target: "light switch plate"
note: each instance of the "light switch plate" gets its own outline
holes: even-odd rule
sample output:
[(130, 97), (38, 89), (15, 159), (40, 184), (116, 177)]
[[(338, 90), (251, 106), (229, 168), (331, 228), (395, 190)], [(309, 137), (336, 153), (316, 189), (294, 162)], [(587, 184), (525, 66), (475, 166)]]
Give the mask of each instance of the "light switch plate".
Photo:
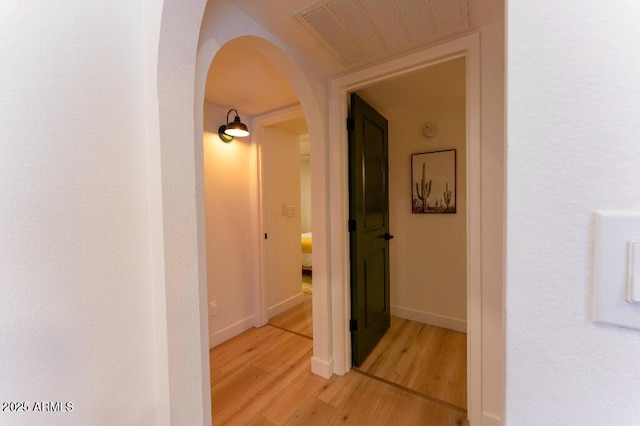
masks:
[(627, 287), (627, 302), (631, 303), (640, 304), (640, 240), (632, 240), (628, 242), (628, 271), (627, 280), (628, 278)]
[(640, 212), (596, 212), (595, 231), (595, 240), (592, 318), (594, 321), (629, 328), (640, 329), (640, 304), (628, 302), (629, 287), (634, 268), (640, 269), (640, 265), (633, 265), (633, 259), (634, 241), (640, 241)]

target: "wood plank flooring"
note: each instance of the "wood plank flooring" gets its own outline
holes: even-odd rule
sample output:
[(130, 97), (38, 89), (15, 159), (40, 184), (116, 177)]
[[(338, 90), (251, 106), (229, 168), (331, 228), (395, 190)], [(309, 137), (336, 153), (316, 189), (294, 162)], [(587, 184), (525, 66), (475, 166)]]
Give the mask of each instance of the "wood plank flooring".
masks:
[(466, 381), (466, 334), (392, 316), (390, 328), (359, 369), (364, 372), (418, 392), (432, 398), (463, 409), (467, 408)]
[(356, 371), (327, 380), (310, 373), (310, 360), (312, 352), (312, 340), (268, 325), (259, 329), (251, 329), (212, 349), (210, 354), (213, 424), (218, 425), (398, 425), (442, 426), (467, 425), (465, 411), (438, 404), (395, 386), (375, 379)]
[(313, 338), (312, 316), (312, 294), (303, 294), (303, 302), (288, 310), (280, 314), (275, 316), (268, 321), (270, 325), (297, 333), (310, 338)]
[[(467, 405), (466, 384), (466, 334), (409, 320), (392, 317), (391, 327), (359, 369), (363, 372), (423, 394), (428, 397), (465, 409)], [(311, 296), (305, 294), (305, 302), (269, 320), (269, 324), (307, 336), (312, 338), (312, 323)]]

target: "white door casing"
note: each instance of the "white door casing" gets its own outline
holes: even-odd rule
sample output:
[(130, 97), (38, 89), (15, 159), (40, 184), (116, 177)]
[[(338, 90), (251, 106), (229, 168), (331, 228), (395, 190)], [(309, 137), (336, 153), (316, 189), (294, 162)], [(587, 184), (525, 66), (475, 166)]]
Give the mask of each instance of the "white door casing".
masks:
[(472, 424), (480, 424), (482, 413), (482, 358), (481, 329), (482, 320), (481, 243), (481, 202), (480, 69), (480, 45), (479, 34), (471, 34), (406, 56), (334, 78), (330, 82), (329, 129), (330, 150), (329, 155), (331, 238), (330, 242), (331, 270), (332, 332), (334, 373), (342, 375), (349, 371), (351, 364), (351, 348), (349, 328), (350, 311), (349, 256), (349, 235), (347, 227), (348, 213), (348, 144), (345, 120), (348, 114), (348, 94), (364, 87), (457, 57), (466, 57), (466, 86), (467, 212), (467, 313), (468, 417)]

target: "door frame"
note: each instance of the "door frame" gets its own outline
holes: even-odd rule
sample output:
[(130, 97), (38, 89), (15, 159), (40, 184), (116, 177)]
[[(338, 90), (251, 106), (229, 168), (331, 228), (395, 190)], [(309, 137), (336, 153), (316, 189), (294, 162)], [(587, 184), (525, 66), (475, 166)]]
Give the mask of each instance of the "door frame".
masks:
[[(252, 134), (252, 164), (250, 164), (251, 179), (252, 183), (250, 196), (251, 216), (251, 233), (254, 237), (252, 245), (252, 268), (254, 327), (262, 327), (268, 323), (268, 310), (266, 293), (264, 233), (265, 229), (263, 203), (264, 199), (262, 153), (262, 143), (265, 137), (265, 127), (283, 122), (290, 119), (305, 117), (304, 111), (300, 103), (292, 106), (283, 108), (270, 112), (254, 116), (251, 120)], [(311, 179), (313, 185), (314, 178), (317, 179), (312, 172)], [(322, 269), (323, 265), (319, 263), (318, 268)], [(313, 316), (315, 322), (315, 312)]]
[(330, 317), (327, 313), (331, 311), (328, 279), (329, 269), (327, 247), (329, 243), (327, 220), (327, 166), (328, 162), (326, 145), (318, 127), (317, 115), (308, 113), (302, 103), (252, 117), (251, 124), (253, 130), (252, 147), (255, 151), (252, 155), (256, 164), (251, 164), (251, 179), (253, 183), (250, 196), (252, 213), (251, 219), (252, 233), (255, 237), (252, 245), (253, 285), (254, 296), (253, 305), (256, 328), (265, 325), (268, 321), (268, 310), (265, 287), (264, 271), (264, 246), (263, 242), (264, 228), (262, 195), (263, 189), (261, 154), (266, 126), (301, 116), (306, 118), (310, 139), (312, 208), (313, 258), (313, 286), (312, 309), (313, 333), (313, 355), (311, 359), (311, 372), (327, 379), (335, 372), (332, 356)]
[(348, 137), (345, 122), (348, 112), (348, 94), (368, 86), (452, 59), (465, 57), (466, 107), (466, 139), (467, 159), (466, 163), (467, 207), (467, 372), (468, 418), (471, 424), (480, 424), (482, 416), (482, 301), (481, 258), (481, 182), (480, 85), (480, 37), (478, 33), (473, 33), (402, 57), (333, 78), (329, 83), (329, 171), (331, 240), (330, 244), (333, 351), (334, 370), (335, 374), (345, 374), (351, 368), (351, 346), (349, 329), (350, 309), (349, 247), (348, 218)]

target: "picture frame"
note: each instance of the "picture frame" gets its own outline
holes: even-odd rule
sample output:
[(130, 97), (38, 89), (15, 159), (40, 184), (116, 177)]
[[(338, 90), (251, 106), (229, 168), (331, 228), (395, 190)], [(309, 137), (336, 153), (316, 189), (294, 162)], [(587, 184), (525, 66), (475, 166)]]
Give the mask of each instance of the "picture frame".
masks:
[(411, 186), (412, 214), (456, 214), (456, 189), (457, 185), (456, 178), (456, 149), (445, 150), (417, 153), (411, 155)]

